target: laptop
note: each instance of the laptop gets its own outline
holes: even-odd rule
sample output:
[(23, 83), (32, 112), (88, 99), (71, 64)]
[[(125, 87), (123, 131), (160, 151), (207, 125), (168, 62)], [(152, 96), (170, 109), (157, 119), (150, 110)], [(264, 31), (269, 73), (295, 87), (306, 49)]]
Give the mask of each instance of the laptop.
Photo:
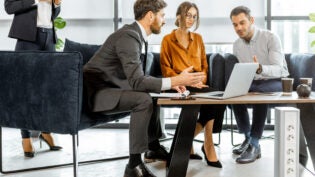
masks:
[(236, 63), (233, 69), (224, 92), (222, 91), (217, 91), (202, 93), (197, 93), (193, 95), (190, 96), (195, 97), (202, 98), (221, 99), (225, 99), (244, 95), (248, 93), (250, 87), (256, 73), (256, 71), (258, 67), (258, 63)]

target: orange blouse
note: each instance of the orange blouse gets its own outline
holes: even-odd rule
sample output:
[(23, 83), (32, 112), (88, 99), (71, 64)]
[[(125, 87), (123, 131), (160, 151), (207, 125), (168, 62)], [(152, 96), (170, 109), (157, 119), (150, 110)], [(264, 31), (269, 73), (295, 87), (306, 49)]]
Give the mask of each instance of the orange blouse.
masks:
[[(164, 37), (162, 41), (160, 55), (160, 59), (161, 69), (163, 77), (170, 77), (175, 76), (181, 73), (185, 69), (193, 65), (194, 72), (204, 72), (207, 77), (208, 65), (203, 41), (201, 35), (193, 32), (189, 32), (190, 37), (189, 42), (187, 49), (182, 46), (178, 41), (175, 35), (175, 29), (172, 32)], [(206, 77), (202, 83), (206, 84), (207, 78)]]

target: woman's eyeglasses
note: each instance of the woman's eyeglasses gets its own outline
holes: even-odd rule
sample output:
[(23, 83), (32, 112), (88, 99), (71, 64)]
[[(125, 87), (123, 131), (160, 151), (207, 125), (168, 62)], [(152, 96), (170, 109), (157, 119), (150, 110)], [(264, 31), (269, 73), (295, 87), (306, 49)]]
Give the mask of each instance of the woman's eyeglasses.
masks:
[(187, 19), (191, 19), (196, 20), (197, 19), (197, 15), (193, 15), (189, 13), (187, 13), (186, 16)]

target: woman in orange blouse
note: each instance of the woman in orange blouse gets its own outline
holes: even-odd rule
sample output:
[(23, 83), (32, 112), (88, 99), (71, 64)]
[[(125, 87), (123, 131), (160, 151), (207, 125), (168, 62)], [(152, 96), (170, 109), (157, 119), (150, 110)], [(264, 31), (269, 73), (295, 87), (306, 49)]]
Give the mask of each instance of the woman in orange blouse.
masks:
[[(179, 27), (163, 38), (161, 46), (160, 59), (162, 73), (164, 77), (169, 77), (178, 75), (186, 68), (193, 66), (193, 70), (190, 72), (204, 72), (207, 76), (208, 68), (204, 44), (201, 36), (194, 32), (190, 32), (189, 30), (195, 23), (195, 31), (199, 25), (199, 12), (196, 4), (189, 2), (182, 2), (178, 8), (176, 14), (176, 20), (175, 25)], [(204, 154), (207, 165), (222, 168), (222, 165), (216, 155), (212, 136), (214, 121), (215, 120), (220, 123), (220, 128), (222, 125), (222, 121), (225, 109), (225, 105), (202, 105), (200, 109), (200, 115), (197, 122), (194, 135), (197, 135), (204, 129), (205, 140), (201, 150)], [(187, 89), (193, 92), (206, 92), (214, 90), (206, 85), (207, 77), (204, 81), (186, 88), (184, 87), (177, 87), (173, 89), (181, 92)], [(192, 148), (190, 159), (202, 159), (199, 155), (194, 153)]]

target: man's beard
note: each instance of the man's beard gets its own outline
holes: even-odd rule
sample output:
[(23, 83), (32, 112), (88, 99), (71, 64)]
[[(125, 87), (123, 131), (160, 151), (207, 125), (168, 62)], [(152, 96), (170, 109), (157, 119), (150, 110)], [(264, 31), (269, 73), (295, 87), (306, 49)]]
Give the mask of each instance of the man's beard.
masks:
[(248, 42), (250, 41), (253, 35), (252, 31), (252, 27), (251, 26), (243, 33), (246, 33), (242, 36), (239, 37), (241, 38)]
[(151, 30), (153, 34), (159, 34), (161, 31), (161, 29), (164, 24), (163, 22), (160, 26), (156, 20), (150, 27), (150, 31)]

